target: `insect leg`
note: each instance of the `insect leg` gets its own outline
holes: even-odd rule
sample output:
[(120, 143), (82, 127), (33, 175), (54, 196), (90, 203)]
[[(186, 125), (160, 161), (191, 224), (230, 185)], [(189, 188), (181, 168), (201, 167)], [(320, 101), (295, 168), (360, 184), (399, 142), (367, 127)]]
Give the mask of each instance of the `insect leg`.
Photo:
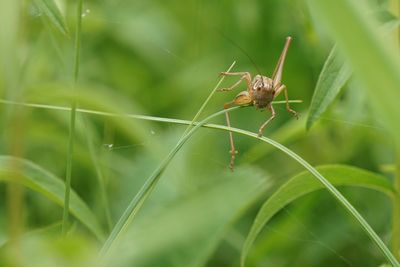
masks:
[[(228, 102), (224, 104), (224, 109), (227, 109), (234, 106), (248, 106), (253, 104), (252, 99), (248, 91), (242, 91), (237, 95), (233, 101)], [(235, 155), (239, 152), (237, 152), (234, 145), (233, 134), (230, 130), (229, 132), (229, 138), (231, 149), (230, 154), (231, 152), (231, 159), (229, 167), (230, 168), (232, 172), (234, 168)], [(230, 116), (228, 112), (226, 112), (226, 118), (227, 126), (231, 128), (230, 120)]]
[(234, 89), (236, 87), (244, 80), (245, 80), (247, 84), (248, 90), (250, 90), (251, 86), (251, 76), (249, 72), (231, 72), (233, 73), (227, 72), (222, 72), (221, 75), (226, 76), (242, 76), (235, 84), (231, 86), (226, 88), (222, 88), (217, 91), (221, 91), (220, 92), (230, 91)]
[(283, 68), (287, 52), (292, 39), (290, 36), (286, 38), (286, 42), (284, 47), (277, 64), (272, 76), (272, 78), (274, 85), (277, 85), (281, 83)]
[(296, 118), (297, 120), (299, 116), (297, 112), (290, 108), (289, 102), (287, 89), (285, 85), (282, 85), (276, 90), (275, 97), (278, 96), (281, 91), (284, 91), (286, 103), (286, 107), (287, 111), (293, 114)]
[[(231, 150), (230, 149), (231, 158), (229, 166), (230, 170), (233, 171), (234, 167), (235, 156), (238, 152), (236, 150), (234, 145), (233, 134), (230, 130), (229, 133), (229, 139)], [(230, 117), (229, 112), (227, 112), (225, 113), (226, 117), (226, 122), (228, 127), (231, 127), (230, 121)], [(226, 109), (231, 107), (235, 105), (234, 102), (234, 101), (223, 104), (225, 105), (224, 106), (224, 109)]]
[[(230, 170), (232, 171), (234, 170), (234, 166), (235, 156), (238, 152), (235, 148), (234, 144), (233, 135), (231, 131), (229, 131), (229, 140), (231, 148), (230, 152), (231, 154), (231, 158), (229, 166)], [(230, 122), (230, 116), (228, 112), (226, 114), (225, 112), (227, 124), (228, 127), (231, 127)]]
[(260, 138), (263, 134), (263, 132), (266, 126), (275, 118), (276, 114), (274, 109), (272, 105), (270, 104), (268, 107), (268, 108), (271, 112), (272, 114), (270, 118), (263, 124), (262, 125), (259, 130), (258, 135)]

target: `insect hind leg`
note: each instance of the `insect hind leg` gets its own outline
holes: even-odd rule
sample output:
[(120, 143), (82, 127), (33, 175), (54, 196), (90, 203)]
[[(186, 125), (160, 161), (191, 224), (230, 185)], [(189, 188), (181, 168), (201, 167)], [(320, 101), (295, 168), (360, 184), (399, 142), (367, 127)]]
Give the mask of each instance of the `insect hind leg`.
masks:
[[(232, 172), (234, 169), (234, 164), (236, 155), (238, 152), (235, 148), (233, 137), (233, 134), (230, 130), (229, 133), (229, 140), (231, 148), (230, 152), (231, 156), (229, 167)], [(225, 113), (227, 125), (230, 129), (231, 126), (230, 121), (230, 117), (229, 112), (227, 112)]]

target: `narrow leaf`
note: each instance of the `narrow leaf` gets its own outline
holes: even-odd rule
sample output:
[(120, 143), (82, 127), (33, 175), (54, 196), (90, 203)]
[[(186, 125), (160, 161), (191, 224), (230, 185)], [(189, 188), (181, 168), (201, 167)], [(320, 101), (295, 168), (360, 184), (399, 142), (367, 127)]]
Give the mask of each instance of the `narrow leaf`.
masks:
[[(242, 266), (244, 266), (246, 258), (250, 250), (252, 245), (260, 232), (273, 216), (288, 204), (307, 194), (325, 188), (310, 172), (302, 172), (292, 178), (278, 189), (263, 205), (258, 213), (244, 244), (241, 257)], [(357, 168), (344, 165), (327, 165), (315, 168), (330, 182), (336, 186), (354, 186), (367, 188), (382, 192), (391, 197), (394, 194), (395, 190), (389, 181), (385, 177), (372, 172)]]
[[(325, 27), (334, 40), (337, 42), (337, 46), (346, 58), (354, 71), (354, 75), (363, 86), (370, 100), (370, 104), (375, 110), (379, 116), (379, 120), (393, 132), (395, 137), (400, 140), (398, 133), (400, 129), (399, 119), (400, 109), (398, 102), (400, 98), (399, 83), (400, 85), (400, 58), (392, 43), (384, 36), (383, 32), (379, 27), (379, 22), (371, 15), (371, 9), (365, 1), (337, 0), (318, 1), (314, 0), (309, 0), (309, 4), (315, 16)], [(337, 10), (340, 10), (340, 16), (338, 16)]]
[(36, 5), (49, 19), (52, 24), (61, 32), (67, 36), (69, 31), (67, 25), (63, 16), (59, 9), (54, 1), (55, 0), (36, 0), (34, 1)]
[[(23, 185), (39, 193), (53, 202), (63, 207), (63, 205), (65, 186), (62, 180), (33, 162), (23, 159), (7, 156), (0, 156), (0, 181), (10, 182), (10, 179), (12, 172), (14, 164), (19, 164), (22, 174), (21, 181)], [(104, 236), (103, 232), (96, 218), (89, 208), (85, 203), (75, 192), (71, 190), (71, 196), (70, 211), (79, 221), (95, 234), (98, 239), (102, 240)]]
[[(325, 62), (318, 79), (310, 106), (310, 111), (307, 119), (306, 128), (310, 129), (313, 124), (334, 100), (349, 79), (352, 73), (351, 69), (345, 59), (339, 55), (336, 45), (331, 51)], [(385, 21), (381, 26), (382, 32), (389, 33), (399, 27), (399, 21), (397, 18), (389, 17)]]
[(327, 108), (333, 101), (345, 84), (350, 77), (351, 73), (351, 70), (342, 58), (338, 56), (336, 46), (331, 51), (327, 59), (319, 76), (315, 90), (313, 96), (310, 107), (310, 111), (308, 117), (306, 125), (308, 130), (312, 125), (318, 118)]

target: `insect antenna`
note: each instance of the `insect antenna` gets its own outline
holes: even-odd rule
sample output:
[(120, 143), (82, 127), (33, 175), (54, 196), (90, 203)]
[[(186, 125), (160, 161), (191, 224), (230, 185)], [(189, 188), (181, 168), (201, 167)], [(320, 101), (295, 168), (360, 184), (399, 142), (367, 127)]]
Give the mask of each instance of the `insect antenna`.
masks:
[[(253, 65), (257, 71), (259, 75), (262, 75), (260, 70), (258, 66), (252, 58), (247, 52), (247, 51), (240, 46), (240, 45), (224, 34), (221, 30), (217, 29), (217, 31), (222, 37), (228, 41), (234, 46), (240, 50), (250, 61)], [(261, 81), (264, 88), (264, 79), (261, 79)]]

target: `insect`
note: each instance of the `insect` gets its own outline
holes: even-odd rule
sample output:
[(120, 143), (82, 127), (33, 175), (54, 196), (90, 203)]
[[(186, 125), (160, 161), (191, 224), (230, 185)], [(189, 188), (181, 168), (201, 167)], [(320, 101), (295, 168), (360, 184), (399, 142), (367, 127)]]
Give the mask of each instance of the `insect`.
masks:
[[(233, 106), (254, 106), (258, 109), (267, 109), (271, 112), (271, 116), (262, 124), (258, 131), (258, 136), (261, 137), (266, 126), (276, 117), (276, 113), (272, 105), (272, 101), (283, 91), (285, 95), (286, 105), (287, 111), (291, 113), (298, 119), (298, 113), (290, 108), (287, 89), (285, 85), (281, 83), (283, 68), (288, 49), (292, 39), (289, 35), (286, 39), (284, 47), (276, 66), (271, 78), (257, 74), (252, 81), (250, 72), (222, 72), (221, 75), (226, 76), (240, 76), (240, 79), (230, 87), (220, 89), (217, 91), (224, 92), (230, 91), (240, 85), (242, 81), (245, 81), (247, 86), (247, 90), (241, 92), (235, 97), (233, 101), (224, 104), (224, 110)], [(233, 172), (235, 156), (237, 152), (235, 149), (232, 132), (229, 132), (229, 137), (231, 149), (230, 152), (231, 158), (229, 167)], [(226, 116), (227, 126), (230, 127), (230, 116), (227, 111)]]

